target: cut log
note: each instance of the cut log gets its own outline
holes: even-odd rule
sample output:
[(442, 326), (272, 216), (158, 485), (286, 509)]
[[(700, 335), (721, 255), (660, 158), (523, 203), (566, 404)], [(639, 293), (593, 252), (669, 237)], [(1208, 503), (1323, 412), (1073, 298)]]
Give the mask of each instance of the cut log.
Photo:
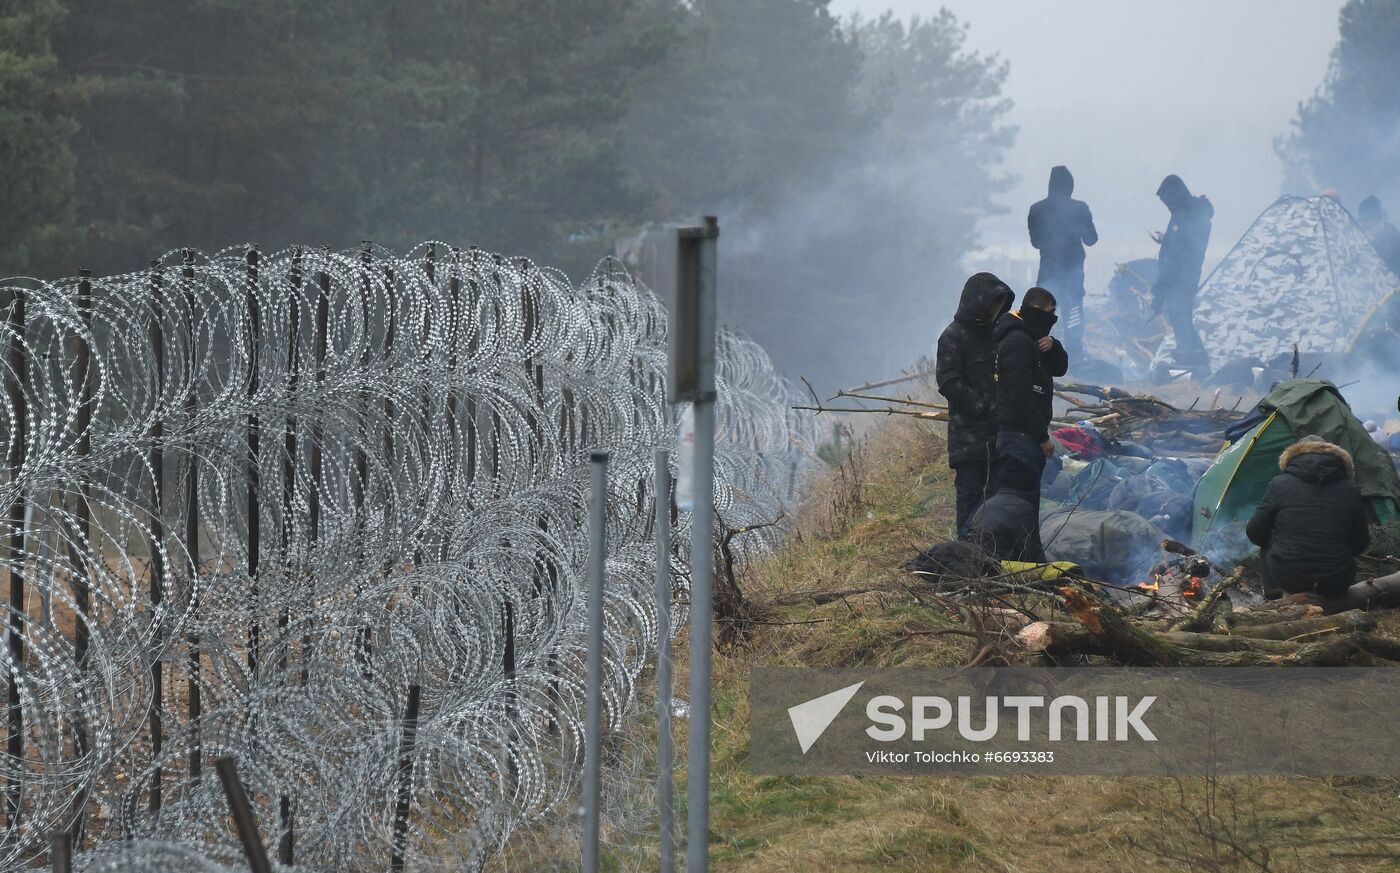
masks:
[(1236, 611), (1232, 617), (1232, 624), (1236, 627), (1270, 624), (1325, 615), (1325, 610), (1319, 605), (1307, 602), (1291, 602), (1284, 600), (1277, 600), (1251, 605)]
[(1371, 655), (1391, 662), (1400, 662), (1400, 641), (1370, 633), (1360, 633), (1355, 636), (1356, 642), (1362, 650)]
[(1354, 610), (1343, 613), (1269, 624), (1235, 627), (1233, 635), (1258, 639), (1287, 640), (1302, 638), (1321, 633), (1346, 633), (1372, 630), (1376, 625), (1376, 618), (1358, 610)]
[(1017, 635), (1017, 639), (1028, 651), (1052, 656), (1093, 655), (1104, 654), (1104, 648), (1099, 639), (1080, 624), (1064, 622), (1037, 621), (1027, 625)]
[[(1221, 634), (1182, 632), (1166, 632), (1153, 635), (1174, 657), (1184, 663), (1193, 663), (1200, 653), (1219, 653), (1252, 652), (1267, 655), (1295, 655), (1301, 647), (1299, 643), (1280, 640), (1258, 639)], [(1102, 641), (1083, 626), (1071, 623), (1040, 621), (1026, 626), (1017, 636), (1018, 641), (1030, 652), (1056, 657), (1079, 655), (1102, 655), (1107, 653)]]
[(1157, 635), (1163, 642), (1171, 645), (1203, 652), (1256, 652), (1270, 654), (1295, 654), (1300, 647), (1300, 643), (1278, 640), (1249, 638), (1226, 634), (1181, 632), (1174, 631)]
[(1319, 601), (1330, 611), (1364, 610), (1400, 606), (1400, 572), (1390, 575), (1357, 583), (1350, 587), (1343, 597), (1335, 601)]
[[(1228, 635), (1208, 635), (1219, 639), (1203, 641), (1200, 634), (1154, 634), (1131, 623), (1113, 606), (1078, 588), (1067, 586), (1059, 589), (1068, 609), (1089, 639), (1085, 640), (1077, 631), (1063, 630), (1055, 622), (1029, 626), (1018, 638), (1046, 655), (1098, 653), (1121, 665), (1141, 666), (1341, 666), (1361, 658), (1383, 657), (1391, 650), (1379, 642), (1367, 650), (1368, 635), (1357, 633), (1359, 618), (1351, 614), (1325, 629), (1329, 636), (1319, 641), (1300, 642), (1243, 636), (1233, 643)], [(1223, 648), (1227, 651), (1213, 651), (1209, 648)]]
[(1097, 640), (1105, 654), (1120, 664), (1151, 666), (1171, 666), (1180, 663), (1179, 655), (1148, 631), (1136, 626), (1112, 605), (1077, 587), (1065, 586), (1059, 590), (1074, 620)]

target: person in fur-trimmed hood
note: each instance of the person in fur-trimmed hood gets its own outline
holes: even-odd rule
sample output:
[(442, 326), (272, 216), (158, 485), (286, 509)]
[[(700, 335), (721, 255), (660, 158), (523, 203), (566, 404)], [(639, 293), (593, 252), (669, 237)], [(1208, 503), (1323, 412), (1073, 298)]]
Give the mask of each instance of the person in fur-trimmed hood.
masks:
[(1248, 538), (1262, 550), (1265, 596), (1274, 599), (1286, 593), (1316, 593), (1326, 597), (1339, 597), (1356, 579), (1356, 557), (1369, 548), (1370, 538), (1363, 498), (1354, 481), (1355, 468), (1352, 456), (1344, 449), (1314, 436), (1307, 436), (1281, 453), (1279, 465), (1282, 472), (1271, 481), (1260, 504), (1245, 528)]

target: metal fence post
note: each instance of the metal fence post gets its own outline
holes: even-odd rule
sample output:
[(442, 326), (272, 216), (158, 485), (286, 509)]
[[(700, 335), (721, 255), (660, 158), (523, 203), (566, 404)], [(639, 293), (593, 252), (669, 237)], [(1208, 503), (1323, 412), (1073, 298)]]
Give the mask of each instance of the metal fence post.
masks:
[[(299, 447), (298, 443), (297, 418), (290, 412), (286, 417), (284, 433), (284, 454), (282, 466), (282, 525), (280, 546), (284, 573), (291, 572), (292, 509), (294, 500)], [(301, 294), (303, 282), (303, 249), (298, 247), (294, 250), (290, 272), (289, 317), (287, 359), (287, 395), (294, 396), (298, 388), (300, 373)], [(281, 831), (278, 848), (279, 863), (290, 866), (294, 863), (295, 835), (291, 794), (284, 791), (279, 797), (279, 827)], [(290, 605), (284, 605), (278, 621), (281, 655), (278, 668), (285, 670), (290, 643), (285, 637), (290, 625)]]
[(417, 725), (421, 699), (421, 690), (417, 683), (409, 684), (399, 754), (397, 792), (391, 851), (390, 869), (396, 873), (404, 869), (407, 846), (407, 831), (412, 798), (412, 782)]
[[(198, 498), (199, 466), (198, 453), (192, 443), (188, 448), (189, 455), (186, 481), (184, 530), (185, 546), (188, 557), (188, 581), (196, 630), (190, 634), (188, 661), (188, 692), (187, 709), (193, 741), (188, 756), (191, 781), (198, 781), (202, 771), (202, 748), (199, 722), (202, 716), (200, 639), (197, 631), (200, 614), (198, 595), (198, 579), (200, 559), (200, 528)], [(197, 338), (195, 321), (197, 316), (196, 297), (193, 285), (195, 276), (193, 252), (186, 248), (182, 253), (182, 275), (188, 322), (186, 353), (189, 357), (189, 383), (184, 408), (188, 428), (198, 413), (198, 384), (195, 346)]]
[(694, 504), (691, 519), (690, 729), (688, 747), (688, 798), (687, 873), (704, 873), (708, 868), (709, 794), (711, 727), (711, 673), (713, 590), (713, 454), (715, 430), (715, 306), (718, 224), (714, 217), (705, 217), (704, 226), (679, 230), (677, 319), (672, 358), (675, 399), (692, 401), (694, 414)]
[(658, 449), (655, 453), (654, 521), (655, 543), (655, 587), (658, 645), (657, 667), (658, 775), (657, 785), (660, 841), (660, 873), (670, 873), (674, 870), (672, 697), (673, 685), (670, 614), (672, 594), (670, 561), (671, 533), (669, 518), (669, 498), (671, 487), (668, 450)]
[[(9, 617), (8, 642), (11, 666), (7, 684), (8, 728), (7, 751), (19, 770), (24, 768), (24, 723), (20, 689), (24, 652), (25, 579), (23, 573), (26, 517), (26, 502), (22, 493), (17, 493), (9, 508), (10, 531), (8, 549), (11, 612)], [(17, 287), (12, 293), (8, 315), (10, 338), (7, 354), (10, 373), (7, 386), (13, 418), (8, 460), (13, 482), (26, 460), (29, 427), (25, 377), (28, 367), (28, 350), (25, 344), (25, 292)], [(11, 829), (15, 829), (21, 816), (23, 783), (16, 778), (7, 785), (5, 805), (6, 819)]]
[(584, 873), (597, 873), (599, 857), (601, 786), (602, 685), (604, 630), (604, 598), (606, 547), (606, 505), (609, 455), (603, 451), (590, 454), (590, 492), (588, 518), (589, 540), (587, 563), (587, 620), (585, 731), (585, 762), (583, 791), (584, 823), (582, 862)]
[[(94, 381), (92, 375), (92, 290), (89, 270), (81, 269), (77, 300), (80, 319), (86, 335), (77, 342), (74, 352), (74, 368), (79, 382), (80, 404), (75, 422), (78, 437), (75, 449), (78, 457), (85, 459), (90, 455), (94, 397)], [(73, 592), (76, 610), (74, 637), (74, 657), (80, 674), (87, 670), (87, 656), (90, 643), (90, 616), (91, 582), (85, 556), (76, 543), (70, 542), (70, 559), (74, 574)], [(90, 478), (85, 472), (79, 476), (75, 509), (76, 523), (80, 536), (86, 540), (91, 551), (98, 551), (92, 521), (92, 494)], [(71, 830), (64, 835), (70, 854), (73, 844), (81, 846), (89, 789), (83, 788), (75, 798), (75, 819)], [(79, 755), (86, 755), (88, 748), (88, 733), (84, 718), (75, 721), (75, 748)]]
[(257, 246), (249, 247), (245, 257), (247, 282), (246, 297), (250, 367), (247, 394), (250, 410), (247, 420), (247, 476), (246, 507), (248, 523), (247, 542), (247, 564), (249, 579), (250, 619), (248, 662), (250, 676), (257, 677), (259, 668), (261, 635), (259, 612), (260, 596), (258, 579), (261, 556), (260, 451), (261, 431), (260, 418), (256, 410), (256, 396), (260, 388), (261, 312), (259, 292), (260, 255)]
[(219, 776), (234, 819), (236, 828), (252, 873), (271, 873), (270, 863), (253, 814), (237, 772), (234, 758), (222, 757), (215, 760), (215, 768)]
[[(166, 534), (164, 515), (164, 421), (156, 416), (151, 427), (151, 447), (148, 461), (152, 477), (152, 515), (151, 526), (150, 595), (153, 611), (158, 613), (163, 601), (166, 566), (164, 553)], [(164, 337), (163, 266), (160, 260), (152, 260), (149, 265), (151, 270), (150, 285), (151, 314), (148, 333), (156, 376), (156, 393), (163, 396), (165, 387), (165, 354)], [(153, 696), (149, 725), (152, 759), (159, 760), (163, 751), (163, 663), (157, 658), (152, 660), (151, 669)], [(159, 813), (162, 803), (163, 768), (158, 766), (153, 769), (149, 794), (149, 810), (153, 815)]]
[(50, 866), (52, 873), (72, 873), (73, 836), (68, 832), (59, 832), (51, 835), (50, 840)]

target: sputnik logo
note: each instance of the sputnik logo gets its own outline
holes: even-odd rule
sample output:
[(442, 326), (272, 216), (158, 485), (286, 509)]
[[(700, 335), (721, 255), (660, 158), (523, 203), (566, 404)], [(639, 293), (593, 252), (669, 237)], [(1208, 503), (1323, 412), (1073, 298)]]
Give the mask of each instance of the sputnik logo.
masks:
[(791, 707), (787, 710), (802, 752), (804, 756), (823, 734), (863, 685), (863, 681)]

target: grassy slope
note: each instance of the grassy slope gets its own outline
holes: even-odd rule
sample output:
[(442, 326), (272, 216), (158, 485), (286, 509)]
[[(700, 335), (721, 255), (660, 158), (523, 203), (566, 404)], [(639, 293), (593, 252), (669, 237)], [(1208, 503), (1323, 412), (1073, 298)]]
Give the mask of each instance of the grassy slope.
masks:
[[(755, 776), (748, 769), (748, 670), (756, 664), (828, 666), (959, 665), (971, 656), (967, 637), (908, 635), (908, 631), (935, 628), (949, 619), (916, 605), (903, 588), (899, 566), (919, 548), (948, 536), (952, 517), (951, 475), (943, 461), (941, 439), (925, 425), (896, 419), (874, 431), (851, 469), (832, 477), (815, 498), (790, 546), (747, 570), (741, 582), (751, 601), (793, 590), (878, 587), (882, 590), (823, 605), (776, 609), (763, 617), (770, 622), (823, 620), (815, 624), (758, 627), (747, 644), (716, 658), (711, 853), (716, 870), (839, 871), (882, 869), (1022, 871), (1060, 871), (1086, 865), (1097, 871), (1257, 870), (1217, 839), (1206, 836), (1212, 827), (1276, 870), (1400, 870), (1398, 860), (1333, 857), (1335, 853), (1400, 849), (1400, 841), (1378, 846), (1371, 835), (1400, 833), (1400, 785), (1393, 780), (1237, 779), (1219, 781), (1081, 777), (935, 778), (780, 778)], [(1213, 826), (1191, 821), (1212, 803), (1221, 811)], [(1161, 856), (1184, 853), (1205, 859), (1200, 867)], [(864, 479), (856, 501), (852, 479)], [(683, 663), (676, 687), (686, 688)]]

